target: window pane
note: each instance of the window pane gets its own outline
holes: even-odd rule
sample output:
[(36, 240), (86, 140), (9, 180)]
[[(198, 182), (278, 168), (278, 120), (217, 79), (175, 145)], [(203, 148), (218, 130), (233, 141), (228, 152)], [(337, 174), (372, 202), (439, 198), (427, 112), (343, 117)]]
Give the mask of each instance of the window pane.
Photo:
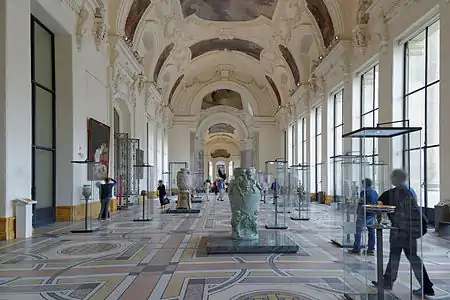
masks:
[(373, 117), (373, 112), (371, 113), (369, 113), (363, 116), (362, 117), (362, 126), (365, 127), (373, 127), (374, 123)]
[(317, 183), (317, 192), (323, 191), (322, 190), (322, 178), (321, 173), (322, 175), (322, 169), (321, 171), (322, 166), (323, 165), (319, 164), (317, 166), (317, 173), (316, 177)]
[(316, 110), (316, 135), (321, 134), (322, 132), (322, 126), (321, 121), (322, 123), (321, 112), (321, 107), (317, 107)]
[[(418, 196), (421, 195), (421, 200), (419, 199), (417, 200), (421, 202), (421, 204), (417, 203), (423, 206), (423, 200), (424, 198), (422, 186), (423, 178), (422, 174), (423, 166), (423, 162), (422, 149), (420, 149), (416, 150), (410, 151), (410, 166), (409, 173), (410, 183), (411, 187), (415, 190)], [(407, 166), (406, 166), (405, 170), (408, 170)]]
[(379, 101), (379, 67), (377, 64), (375, 67), (375, 77), (374, 92), (375, 96), (374, 97), (374, 109), (377, 109), (379, 104), (378, 105)]
[(414, 38), (409, 41), (406, 45), (406, 82), (407, 84), (406, 89), (407, 93), (411, 92), (420, 88), (425, 85), (425, 31), (424, 31), (418, 35)]
[[(414, 93), (409, 96), (405, 98), (406, 110), (406, 117), (410, 122), (410, 127), (420, 127), (425, 128), (425, 90), (421, 90)], [(410, 148), (415, 148), (420, 147), (424, 144), (420, 140), (420, 134), (410, 134)]]
[(343, 92), (342, 90), (336, 94), (335, 97), (335, 105), (334, 110), (335, 108), (334, 117), (334, 127), (343, 123), (342, 116), (342, 106), (343, 96)]
[(433, 208), (440, 200), (440, 166), (439, 147), (427, 148), (427, 179), (428, 207)]
[(47, 91), (36, 86), (35, 116), (34, 122), (35, 138), (35, 143), (36, 145), (48, 147), (52, 148), (53, 146), (53, 95)]
[(428, 91), (427, 98), (427, 146), (438, 145), (439, 143), (439, 135), (440, 131), (439, 116), (440, 115), (439, 108), (439, 99), (440, 95), (439, 90), (439, 83), (437, 83), (428, 88), (427, 93)]
[(374, 84), (375, 84), (373, 79), (374, 75), (374, 69), (372, 69), (362, 75), (362, 89), (361, 93), (362, 97), (362, 114), (363, 114), (370, 111), (374, 109), (374, 105), (373, 104), (374, 100), (373, 98), (374, 88)]
[(440, 22), (438, 21), (431, 25), (428, 29), (428, 59), (427, 63), (428, 79), (428, 83), (430, 83), (440, 79)]
[(54, 206), (53, 205), (53, 152), (51, 151), (35, 149), (34, 151), (35, 155), (35, 184), (36, 190), (35, 199), (37, 202), (36, 209), (40, 209)]
[(342, 138), (343, 130), (343, 126), (340, 126), (335, 129), (335, 151), (334, 155), (341, 155), (343, 150), (342, 144), (343, 144)]
[(53, 66), (52, 55), (52, 38), (50, 34), (43, 28), (38, 24), (34, 22), (34, 36), (35, 40), (34, 49), (35, 75), (35, 81), (49, 89), (53, 90), (52, 77)]
[(320, 135), (316, 137), (317, 141), (317, 150), (316, 163), (321, 163), (322, 161), (322, 136)]

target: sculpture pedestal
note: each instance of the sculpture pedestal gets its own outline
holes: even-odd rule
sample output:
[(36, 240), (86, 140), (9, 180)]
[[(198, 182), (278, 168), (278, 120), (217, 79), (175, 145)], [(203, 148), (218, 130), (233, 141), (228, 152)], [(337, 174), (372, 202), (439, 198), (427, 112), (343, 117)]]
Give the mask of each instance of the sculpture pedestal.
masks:
[(258, 239), (252, 240), (237, 240), (228, 235), (216, 236), (211, 236), (207, 237), (206, 250), (206, 254), (244, 254), (289, 253), (298, 253), (299, 247), (285, 232), (271, 231), (260, 231)]
[(168, 209), (165, 211), (166, 213), (179, 214), (196, 213), (200, 213), (200, 209), (189, 209), (177, 208), (175, 209)]
[(190, 195), (189, 191), (186, 191), (180, 190), (178, 199), (177, 204), (177, 209), (191, 209), (191, 202)]

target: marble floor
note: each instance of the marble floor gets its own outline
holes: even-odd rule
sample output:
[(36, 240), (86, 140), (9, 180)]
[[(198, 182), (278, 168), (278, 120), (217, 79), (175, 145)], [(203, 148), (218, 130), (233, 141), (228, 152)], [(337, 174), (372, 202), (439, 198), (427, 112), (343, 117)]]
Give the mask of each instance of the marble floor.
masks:
[[(33, 238), (0, 243), (0, 300), (62, 299), (123, 300), (157, 299), (202, 300), (271, 300), (344, 299), (344, 293), (355, 293), (373, 290), (367, 285), (368, 281), (376, 278), (375, 258), (350, 255), (330, 243), (330, 239), (341, 235), (339, 220), (327, 205), (312, 204), (311, 221), (294, 221), (287, 217), (287, 233), (300, 247), (297, 254), (222, 255), (208, 256), (205, 251), (205, 236), (230, 232), (230, 210), (228, 201), (219, 202), (213, 199), (195, 205), (201, 209), (201, 214), (163, 214), (157, 206), (157, 200), (151, 200), (152, 222), (133, 222), (133, 217), (142, 215), (138, 207), (114, 214), (111, 221), (101, 222), (93, 221), (93, 225), (99, 227), (98, 231), (89, 234), (71, 233), (72, 229), (80, 227), (80, 223), (55, 225), (37, 230)], [(450, 299), (450, 241), (442, 240), (431, 231), (422, 240), (424, 260), (435, 286), (438, 299)], [(401, 299), (409, 299), (410, 272), (408, 262), (403, 256), (399, 276), (393, 291)], [(265, 230), (264, 224), (274, 217), (272, 203), (263, 204), (260, 218), (261, 230)], [(385, 246), (385, 264), (389, 253)], [(283, 213), (278, 216), (283, 220)]]

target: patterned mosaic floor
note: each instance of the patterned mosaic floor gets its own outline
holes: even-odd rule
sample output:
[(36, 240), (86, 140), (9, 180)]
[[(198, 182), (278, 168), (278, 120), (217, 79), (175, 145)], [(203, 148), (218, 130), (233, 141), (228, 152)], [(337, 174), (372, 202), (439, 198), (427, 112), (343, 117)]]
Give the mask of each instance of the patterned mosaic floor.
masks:
[[(140, 216), (139, 208), (115, 215), (110, 222), (93, 223), (101, 228), (92, 234), (74, 234), (69, 231), (81, 224), (60, 224), (39, 230), (32, 239), (0, 243), (0, 299), (17, 300), (45, 299), (140, 300), (176, 299), (183, 300), (276, 300), (343, 299), (343, 294), (367, 290), (365, 278), (375, 279), (375, 259), (344, 254), (343, 250), (330, 244), (329, 239), (339, 235), (339, 222), (328, 206), (312, 205), (311, 221), (293, 221), (286, 217), (288, 235), (301, 247), (296, 255), (269, 254), (263, 255), (236, 255), (206, 256), (204, 249), (204, 236), (230, 231), (230, 213), (228, 201), (220, 202), (213, 200), (196, 205), (201, 208), (201, 214), (162, 214), (157, 207), (153, 207), (153, 221), (145, 223), (132, 222), (134, 216)], [(437, 238), (432, 232), (424, 238), (423, 245), (425, 261), (440, 299), (450, 299), (450, 242)], [(409, 299), (409, 264), (403, 257), (399, 279), (393, 291), (402, 299)], [(260, 221), (262, 231), (265, 223), (274, 217), (272, 203), (262, 204)], [(384, 251), (386, 261), (388, 252)]]

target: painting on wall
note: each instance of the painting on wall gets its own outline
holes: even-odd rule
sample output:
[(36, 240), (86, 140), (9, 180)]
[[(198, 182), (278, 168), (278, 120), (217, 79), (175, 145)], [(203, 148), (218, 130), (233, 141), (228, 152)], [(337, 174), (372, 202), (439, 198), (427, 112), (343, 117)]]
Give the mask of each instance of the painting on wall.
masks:
[(241, 96), (240, 94), (232, 90), (225, 89), (221, 89), (212, 92), (205, 96), (203, 99), (201, 110), (205, 110), (211, 107), (218, 106), (229, 106), (239, 110), (243, 110), (243, 106)]
[(134, 0), (133, 4), (132, 4), (126, 20), (124, 31), (125, 33), (125, 37), (131, 40), (133, 40), (134, 35), (140, 20), (148, 7), (151, 3), (151, 0)]
[(264, 48), (259, 45), (250, 41), (237, 38), (222, 40), (224, 39), (215, 38), (213, 39), (203, 40), (198, 42), (194, 44), (189, 47), (191, 52), (191, 59), (194, 59), (206, 53), (216, 51), (225, 51), (223, 50), (231, 51), (235, 51), (243, 53), (260, 61), (260, 55)]
[(325, 3), (321, 0), (307, 0), (307, 7), (311, 12), (315, 19), (321, 32), (325, 47), (329, 46), (334, 38), (335, 33), (334, 28), (331, 17)]
[(97, 181), (104, 180), (109, 174), (109, 162), (110, 140), (110, 127), (94, 119), (90, 118), (88, 121), (88, 160), (96, 162), (92, 168), (88, 168), (88, 180), (92, 180)]
[(210, 127), (208, 131), (210, 133), (208, 134), (223, 133), (227, 133), (234, 134), (235, 128), (231, 125), (224, 123), (219, 123)]
[(194, 14), (203, 19), (214, 21), (247, 21), (255, 19), (262, 15), (270, 19), (273, 17), (278, 1), (279, 0), (198, 0), (180, 0), (181, 5), (184, 18)]

